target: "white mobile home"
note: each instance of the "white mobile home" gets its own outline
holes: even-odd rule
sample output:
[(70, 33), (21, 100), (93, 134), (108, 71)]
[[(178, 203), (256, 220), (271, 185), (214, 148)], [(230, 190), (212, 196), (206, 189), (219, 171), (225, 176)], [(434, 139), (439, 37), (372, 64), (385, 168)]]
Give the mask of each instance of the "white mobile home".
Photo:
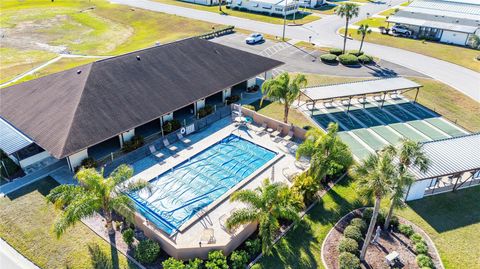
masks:
[(181, 0), (179, 1), (185, 2), (197, 4), (209, 6), (218, 5), (219, 3), (219, 1), (217, 0)]

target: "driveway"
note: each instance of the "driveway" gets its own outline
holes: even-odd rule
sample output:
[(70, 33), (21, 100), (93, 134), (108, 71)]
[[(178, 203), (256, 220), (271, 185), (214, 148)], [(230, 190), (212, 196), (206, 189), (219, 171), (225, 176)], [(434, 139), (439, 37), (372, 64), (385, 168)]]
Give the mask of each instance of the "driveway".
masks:
[[(451, 86), (476, 100), (480, 102), (480, 74), (472, 70), (447, 62), (430, 57), (408, 51), (375, 44), (366, 43), (364, 47), (364, 51), (369, 54), (398, 65), (417, 71)], [(147, 0), (114, 0), (113, 3), (122, 4), (154, 11), (167, 13), (218, 24), (233, 25), (239, 28), (281, 36), (282, 32), (282, 26), (214, 13), (176, 6), (164, 4)], [(343, 39), (336, 33), (337, 29), (344, 25), (344, 20), (336, 16), (325, 16), (321, 19), (302, 26), (288, 26), (286, 33), (286, 37), (306, 41), (311, 37), (313, 42), (320, 45), (336, 47), (341, 47), (343, 43)], [(369, 3), (361, 6), (361, 11), (359, 17), (353, 20), (353, 22), (366, 18), (367, 13), (373, 14), (405, 1), (403, 0), (390, 0), (392, 1)], [(348, 49), (357, 49), (360, 42), (351, 40), (348, 43)]]
[(39, 268), (19, 253), (2, 239), (0, 239), (0, 268), (11, 269), (39, 269)]

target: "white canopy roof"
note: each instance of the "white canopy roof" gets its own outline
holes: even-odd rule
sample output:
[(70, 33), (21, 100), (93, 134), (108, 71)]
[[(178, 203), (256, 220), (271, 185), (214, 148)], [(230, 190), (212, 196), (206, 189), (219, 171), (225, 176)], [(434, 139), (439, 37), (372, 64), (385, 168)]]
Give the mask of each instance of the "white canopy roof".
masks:
[(445, 176), (463, 172), (472, 171), (480, 169), (480, 133), (428, 142), (423, 143), (422, 149), (430, 160), (429, 169), (424, 173), (419, 170), (418, 167), (413, 167), (409, 170), (416, 178), (417, 180), (433, 178)]
[(323, 100), (346, 97), (387, 92), (397, 91), (422, 87), (422, 85), (402, 77), (395, 77), (391, 78), (379, 79), (347, 83), (327, 85), (306, 88), (302, 90), (303, 94), (312, 100)]
[(0, 118), (0, 148), (8, 155), (9, 155), (33, 143), (33, 141), (19, 131), (7, 122), (2, 118)]

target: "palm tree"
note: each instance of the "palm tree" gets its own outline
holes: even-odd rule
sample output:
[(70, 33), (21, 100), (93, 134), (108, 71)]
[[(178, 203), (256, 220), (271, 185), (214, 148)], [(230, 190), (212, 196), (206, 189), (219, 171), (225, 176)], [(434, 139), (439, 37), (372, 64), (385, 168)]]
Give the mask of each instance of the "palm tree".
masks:
[(61, 185), (51, 190), (46, 199), (64, 210), (54, 224), (54, 231), (59, 238), (68, 228), (83, 218), (93, 216), (96, 212), (101, 211), (105, 217), (107, 230), (109, 234), (115, 233), (112, 224), (112, 212), (114, 210), (129, 219), (133, 218), (134, 206), (133, 202), (125, 193), (138, 190), (146, 187), (149, 191), (149, 186), (148, 182), (142, 180), (132, 181), (127, 181), (133, 176), (133, 169), (126, 165), (121, 165), (112, 172), (108, 178), (103, 178), (103, 170), (99, 172), (93, 168), (87, 169), (83, 168), (78, 171), (76, 177), (80, 185)]
[(342, 18), (345, 17), (346, 19), (346, 23), (345, 27), (344, 38), (343, 53), (345, 53), (346, 46), (346, 42), (348, 31), (348, 27), (350, 19), (354, 17), (357, 17), (359, 13), (359, 6), (356, 4), (351, 3), (347, 3), (339, 6), (336, 10), (336, 14)]
[(302, 88), (306, 87), (307, 82), (306, 77), (302, 74), (296, 75), (292, 80), (288, 73), (283, 73), (275, 78), (270, 79), (264, 82), (262, 86), (262, 92), (264, 96), (261, 101), (260, 106), (261, 106), (265, 96), (273, 100), (284, 104), (284, 122), (287, 123), (288, 121), (288, 115), (290, 107), (295, 100), (299, 97)]
[(297, 159), (302, 156), (309, 157), (311, 158), (311, 166), (308, 172), (309, 175), (324, 182), (326, 181), (326, 177), (334, 175), (349, 168), (353, 162), (353, 158), (347, 145), (342, 142), (338, 135), (338, 124), (334, 123), (330, 123), (327, 129), (327, 133), (323, 133), (316, 129), (309, 130), (306, 134), (307, 139), (299, 146), (296, 155)]
[(372, 32), (368, 24), (363, 24), (357, 29), (357, 33), (361, 35), (362, 37), (360, 46), (359, 50), (359, 54), (361, 51), (363, 46), (364, 40), (366, 35), (371, 33)]
[(395, 175), (396, 168), (393, 164), (393, 156), (387, 152), (381, 152), (379, 153), (370, 155), (359, 164), (354, 166), (351, 171), (353, 176), (358, 180), (358, 188), (360, 194), (369, 199), (373, 197), (375, 200), (373, 213), (367, 232), (360, 254), (360, 260), (364, 260), (367, 249), (370, 242), (380, 209), (381, 200), (390, 193), (392, 179)]
[(386, 230), (390, 224), (390, 223), (394, 208), (399, 207), (403, 205), (403, 201), (405, 189), (413, 183), (415, 179), (409, 172), (408, 169), (413, 165), (417, 166), (421, 172), (427, 172), (429, 164), (429, 159), (423, 151), (420, 143), (407, 139), (402, 139), (399, 148), (392, 145), (387, 146), (384, 150), (398, 159), (397, 168), (397, 175), (394, 180), (392, 188), (393, 190), (389, 211), (384, 223), (384, 230)]
[(262, 243), (262, 253), (265, 255), (270, 255), (273, 244), (274, 237), (280, 226), (279, 219), (284, 219), (294, 221), (298, 221), (299, 217), (298, 213), (303, 206), (302, 201), (300, 196), (290, 190), (287, 185), (280, 183), (272, 183), (266, 178), (262, 185), (254, 190), (240, 190), (231, 195), (231, 201), (241, 201), (249, 206), (246, 208), (235, 210), (226, 222), (227, 229), (232, 230), (241, 225), (253, 222), (258, 222), (259, 228), (259, 233)]

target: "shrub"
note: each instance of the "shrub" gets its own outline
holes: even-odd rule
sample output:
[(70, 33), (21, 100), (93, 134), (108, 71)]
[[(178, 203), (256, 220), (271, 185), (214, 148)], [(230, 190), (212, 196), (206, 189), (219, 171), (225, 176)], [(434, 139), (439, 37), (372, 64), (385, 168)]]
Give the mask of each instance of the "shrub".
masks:
[(373, 62), (373, 58), (371, 56), (365, 55), (362, 55), (358, 56), (358, 61), (363, 64), (368, 64), (372, 62)]
[(424, 242), (419, 242), (415, 244), (414, 248), (417, 255), (421, 254), (428, 255), (428, 247), (426, 243)]
[(403, 224), (401, 224), (400, 223), (399, 228), (400, 233), (401, 233), (406, 236), (409, 237), (414, 233), (412, 226)]
[(398, 228), (399, 224), (399, 220), (397, 216), (393, 215), (391, 218), (390, 223), (390, 225), (394, 227), (394, 228)]
[(261, 265), (257, 263), (258, 264), (254, 264), (254, 265), (249, 268), (251, 269), (262, 269), (262, 266)]
[(367, 223), (362, 219), (360, 218), (355, 218), (351, 220), (350, 225), (353, 226), (357, 227), (362, 233), (366, 231), (368, 227)]
[(189, 260), (188, 264), (185, 265), (185, 269), (200, 269), (202, 268), (203, 260), (199, 259), (200, 258), (196, 258), (192, 260)]
[(346, 52), (348, 53), (346, 54), (350, 54), (358, 57), (365, 54), (364, 53), (363, 51), (358, 52), (360, 51), (357, 50), (350, 50)]
[(255, 106), (251, 105), (242, 105), (242, 107), (250, 110), (255, 111), (255, 109), (256, 111)]
[(122, 232), (122, 236), (125, 243), (129, 246), (131, 246), (134, 241), (134, 232), (130, 227)]
[(343, 50), (338, 48), (333, 48), (329, 50), (329, 53), (337, 56), (341, 55), (343, 52)]
[(215, 251), (213, 251), (209, 252), (207, 261), (205, 264), (205, 268), (210, 269), (229, 269), (226, 258), (222, 251), (218, 250)]
[(417, 254), (416, 261), (418, 266), (422, 268), (424, 267), (433, 268), (434, 266), (434, 264), (432, 260), (429, 256), (422, 254), (418, 255)]
[(81, 167), (89, 169), (87, 168), (93, 168), (97, 167), (98, 164), (97, 163), (93, 157), (88, 157), (84, 159), (81, 162)]
[(355, 239), (347, 238), (343, 238), (340, 242), (338, 248), (338, 249), (340, 253), (344, 252), (348, 252), (354, 254), (356, 254), (358, 251), (358, 246), (359, 248), (357, 241), (353, 240)]
[(358, 242), (362, 240), (363, 238), (362, 234), (359, 228), (351, 225), (347, 226), (344, 231), (344, 235), (346, 238), (350, 238)]
[(240, 96), (236, 95), (232, 95), (232, 96), (226, 98), (226, 102), (228, 106), (229, 105), (236, 102), (240, 100)]
[(242, 250), (236, 251), (238, 250), (234, 251), (233, 251), (230, 256), (230, 264), (232, 269), (244, 269), (247, 264), (249, 260), (249, 257), (246, 251)]
[(175, 259), (176, 258), (171, 257), (170, 258), (162, 262), (162, 267), (165, 269), (185, 269), (185, 266), (183, 261)]
[(158, 243), (150, 239), (146, 239), (148, 240), (140, 241), (140, 242), (137, 247), (136, 247), (134, 256), (139, 262), (147, 264), (152, 263), (157, 259), (160, 252), (160, 247)]
[[(365, 208), (362, 214), (362, 218), (369, 224), (371, 219), (373, 215), (373, 208)], [(384, 211), (381, 210), (378, 215), (377, 218), (376, 225), (381, 225), (384, 223), (385, 219), (385, 215)]]
[(245, 242), (246, 250), (250, 257), (253, 257), (258, 254), (261, 250), (261, 242), (259, 238), (256, 239), (248, 240)]
[(341, 269), (360, 269), (360, 262), (359, 258), (354, 255), (354, 254), (346, 252), (344, 252), (339, 255), (339, 261), (338, 259), (339, 267)]
[(419, 243), (424, 242), (423, 237), (418, 233), (414, 233), (409, 237), (410, 239), (410, 241), (411, 239), (414, 244), (415, 244)]
[(337, 61), (337, 55), (333, 54), (324, 54), (320, 56), (321, 61), (327, 63), (336, 63)]
[(293, 184), (292, 188), (303, 197), (303, 201), (306, 205), (313, 201), (316, 193), (319, 191), (322, 186), (321, 185), (319, 181), (310, 176), (306, 173), (302, 173), (294, 178)]
[(358, 59), (355, 55), (349, 54), (342, 54), (338, 56), (338, 58), (341, 64), (346, 65), (358, 65)]
[(202, 118), (212, 113), (213, 113), (213, 107), (210, 105), (206, 105), (206, 106), (202, 108), (197, 111), (197, 114), (199, 118)]
[(134, 135), (130, 141), (128, 141), (124, 142), (123, 147), (123, 151), (126, 152), (130, 152), (135, 150), (139, 148), (144, 145), (144, 140), (142, 136), (140, 135)]
[(175, 119), (172, 119), (174, 120), (164, 122), (163, 126), (162, 127), (165, 134), (167, 134), (171, 132), (175, 131), (181, 128), (181, 124), (179, 120)]

